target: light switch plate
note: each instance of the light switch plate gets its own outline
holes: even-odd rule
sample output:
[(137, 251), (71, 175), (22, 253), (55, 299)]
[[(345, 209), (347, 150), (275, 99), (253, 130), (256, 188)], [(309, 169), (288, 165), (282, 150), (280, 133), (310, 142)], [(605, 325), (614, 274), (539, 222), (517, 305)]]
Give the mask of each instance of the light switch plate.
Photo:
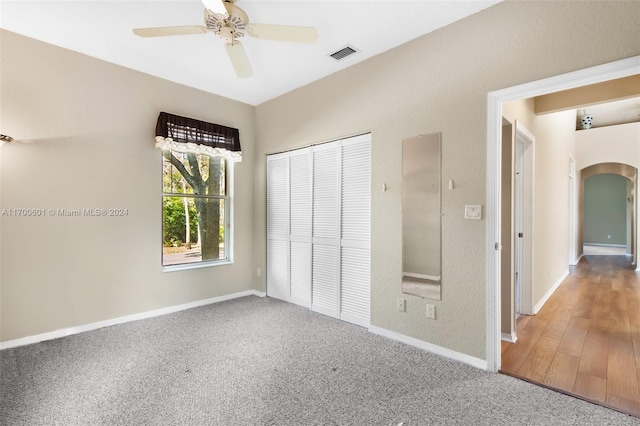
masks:
[(465, 205), (465, 219), (474, 219), (478, 220), (481, 219), (482, 211), (482, 206), (480, 205)]

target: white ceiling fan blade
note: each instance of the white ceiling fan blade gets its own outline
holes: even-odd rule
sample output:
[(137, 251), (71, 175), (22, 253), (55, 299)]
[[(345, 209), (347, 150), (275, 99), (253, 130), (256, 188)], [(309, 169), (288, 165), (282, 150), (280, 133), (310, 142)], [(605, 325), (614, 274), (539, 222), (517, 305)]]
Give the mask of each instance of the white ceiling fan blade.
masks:
[(135, 34), (142, 37), (149, 37), (172, 36), (178, 35), (201, 34), (208, 32), (208, 28), (203, 26), (176, 26), (172, 27), (167, 27), (145, 28), (134, 29), (133, 32)]
[(287, 41), (305, 43), (316, 43), (318, 36), (316, 29), (312, 27), (294, 26), (263, 24), (250, 23), (247, 27), (247, 33), (251, 36), (256, 38), (283, 41)]
[(237, 41), (233, 41), (233, 44), (229, 43), (225, 44), (226, 49), (233, 66), (236, 73), (239, 78), (245, 78), (249, 77), (254, 74), (250, 63), (243, 46)]
[(223, 0), (202, 0), (203, 5), (204, 4), (205, 8), (216, 14), (221, 14), (228, 17), (228, 13)]

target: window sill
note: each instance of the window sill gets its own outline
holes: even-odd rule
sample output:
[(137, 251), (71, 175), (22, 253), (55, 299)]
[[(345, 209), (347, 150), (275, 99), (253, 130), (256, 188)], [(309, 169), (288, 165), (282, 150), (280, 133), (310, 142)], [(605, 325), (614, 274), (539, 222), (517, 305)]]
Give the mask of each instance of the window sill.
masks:
[(163, 272), (170, 272), (187, 270), (218, 266), (227, 265), (233, 264), (233, 261), (229, 260), (225, 260), (221, 261), (215, 261), (192, 263), (163, 266)]

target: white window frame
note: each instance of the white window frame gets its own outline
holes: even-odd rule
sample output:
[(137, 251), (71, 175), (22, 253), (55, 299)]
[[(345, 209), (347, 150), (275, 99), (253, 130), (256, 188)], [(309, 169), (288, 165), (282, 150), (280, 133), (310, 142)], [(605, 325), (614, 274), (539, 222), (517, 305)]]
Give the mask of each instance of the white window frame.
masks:
[[(164, 217), (162, 217), (161, 248), (161, 256), (160, 261), (163, 272), (170, 272), (187, 270), (219, 266), (233, 264), (234, 221), (233, 220), (234, 212), (233, 203), (234, 199), (233, 195), (234, 191), (234, 162), (226, 158), (222, 157), (225, 161), (225, 175), (226, 187), (225, 196), (205, 197), (203, 198), (218, 198), (224, 200), (225, 208), (225, 219), (224, 223), (225, 229), (224, 239), (225, 249), (225, 259), (209, 260), (171, 265), (164, 265), (163, 251), (164, 237)], [(172, 193), (165, 193), (163, 188), (161, 188), (161, 210), (163, 205), (164, 196), (172, 196)], [(165, 160), (163, 154), (162, 159), (162, 166)], [(187, 194), (191, 197), (195, 194)], [(178, 194), (178, 196), (183, 196), (183, 194)]]

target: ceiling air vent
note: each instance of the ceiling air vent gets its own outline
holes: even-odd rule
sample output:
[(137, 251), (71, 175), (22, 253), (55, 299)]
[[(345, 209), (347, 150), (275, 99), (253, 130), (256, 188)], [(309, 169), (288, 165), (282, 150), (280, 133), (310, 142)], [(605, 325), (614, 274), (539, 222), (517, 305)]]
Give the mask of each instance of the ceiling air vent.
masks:
[(338, 61), (343, 59), (359, 51), (355, 48), (351, 46), (347, 45), (347, 46), (329, 55), (333, 58)]

